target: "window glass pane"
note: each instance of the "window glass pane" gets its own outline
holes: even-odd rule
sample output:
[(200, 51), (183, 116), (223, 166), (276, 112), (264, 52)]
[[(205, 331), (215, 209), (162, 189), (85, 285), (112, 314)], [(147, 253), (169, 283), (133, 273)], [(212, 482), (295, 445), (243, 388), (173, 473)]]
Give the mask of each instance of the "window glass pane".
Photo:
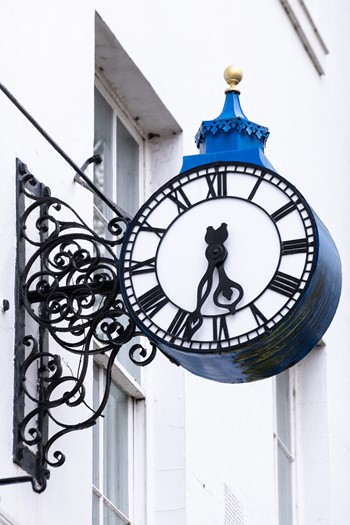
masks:
[(292, 525), (292, 489), (291, 466), (290, 461), (279, 446), (277, 447), (278, 453), (278, 490), (279, 512), (279, 521), (280, 525)]
[(136, 381), (140, 384), (141, 371), (141, 367), (135, 364), (130, 360), (129, 353), (130, 348), (135, 344), (140, 343), (140, 338), (133, 338), (132, 342), (124, 344), (121, 348), (119, 353), (117, 357), (118, 360)]
[[(112, 154), (113, 120), (113, 110), (96, 88), (95, 91), (95, 126), (94, 149), (96, 154), (100, 154), (102, 158), (102, 163), (98, 164), (94, 164), (94, 182), (98, 189), (113, 200), (113, 177)], [(94, 204), (105, 217), (111, 218), (111, 213), (109, 209), (96, 195), (94, 198)], [(99, 233), (99, 221), (95, 216), (95, 230)]]
[(139, 145), (134, 139), (119, 119), (117, 117), (117, 198), (120, 206), (134, 216), (139, 206)]
[(92, 508), (92, 525), (98, 525), (100, 524), (99, 515), (99, 505), (100, 501), (98, 496), (97, 495), (93, 493)]
[(291, 408), (290, 397), (290, 392), (289, 369), (276, 376), (276, 389), (277, 431), (278, 437), (289, 451), (291, 451), (291, 416), (290, 412)]
[[(93, 483), (98, 489), (100, 484), (99, 477), (99, 453), (100, 439), (99, 435), (100, 431), (100, 417), (97, 421), (93, 428)], [(95, 411), (99, 405), (99, 387), (100, 385), (99, 380), (100, 368), (94, 363), (93, 372), (93, 407)]]
[(109, 506), (105, 504), (104, 507), (104, 516), (103, 525), (125, 525), (126, 522), (120, 518), (117, 514), (115, 514)]
[(104, 493), (111, 502), (125, 514), (128, 514), (128, 397), (116, 384), (112, 382), (111, 389), (105, 412), (104, 425)]
[[(139, 145), (128, 131), (118, 117), (116, 121), (117, 125), (117, 199), (122, 208), (129, 212), (132, 216), (135, 214), (139, 207)], [(118, 359), (136, 381), (140, 382), (140, 367), (133, 364), (129, 357), (129, 350), (132, 345), (124, 345), (118, 355)], [(133, 341), (134, 345), (137, 341)]]

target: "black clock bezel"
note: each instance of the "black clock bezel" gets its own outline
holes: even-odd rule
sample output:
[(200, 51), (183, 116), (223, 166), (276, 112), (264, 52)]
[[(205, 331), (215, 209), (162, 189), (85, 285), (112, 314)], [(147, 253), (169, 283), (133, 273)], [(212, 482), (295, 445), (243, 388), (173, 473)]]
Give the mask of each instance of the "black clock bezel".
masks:
[[(306, 200), (296, 187), (275, 171), (252, 163), (232, 161), (219, 161), (194, 167), (179, 174), (168, 181), (152, 194), (141, 207), (131, 222), (125, 235), (120, 256), (119, 269), (119, 275), (122, 294), (128, 310), (137, 325), (143, 333), (160, 347), (164, 345), (175, 350), (197, 354), (227, 353), (237, 351), (251, 343), (255, 343), (278, 328), (283, 320), (288, 321), (298, 304), (305, 295), (313, 275), (318, 257), (318, 250), (319, 242), (317, 226), (313, 212)], [(214, 341), (194, 341), (197, 346), (206, 345), (206, 348), (195, 348), (189, 343), (182, 339), (184, 346), (177, 344), (172, 340), (181, 340), (181, 337), (177, 337), (161, 328), (156, 332), (149, 329), (139, 317), (130, 302), (126, 286), (123, 278), (125, 269), (125, 255), (129, 241), (134, 229), (139, 223), (139, 217), (143, 215), (144, 211), (150, 208), (149, 203), (155, 201), (160, 202), (164, 199), (157, 199), (160, 195), (164, 195), (165, 190), (192, 174), (207, 170), (230, 166), (235, 167), (242, 167), (246, 168), (238, 173), (253, 175), (256, 173), (247, 170), (259, 171), (260, 181), (267, 174), (279, 179), (279, 183), (274, 185), (278, 187), (283, 184), (292, 191), (307, 213), (307, 218), (311, 223), (313, 240), (313, 255), (310, 269), (306, 272), (305, 266), (310, 263), (306, 260), (302, 275), (302, 281), (306, 273), (305, 285), (299, 292), (299, 296), (294, 300), (295, 292), (291, 297), (293, 304), (288, 308), (289, 301), (264, 324), (255, 329), (236, 337)], [(279, 264), (273, 277), (259, 296), (264, 293), (278, 272)], [(268, 327), (267, 324), (280, 315), (280, 321), (273, 322), (272, 326)], [(230, 345), (224, 345), (231, 340), (237, 340), (238, 344)], [(280, 261), (282, 256), (282, 243), (278, 229), (276, 226), (281, 244)], [(159, 331), (166, 335), (167, 339), (158, 335)], [(240, 198), (228, 194), (227, 198)], [(281, 313), (285, 309), (289, 310), (281, 317)], [(151, 324), (156, 327), (156, 323), (151, 320)], [(290, 198), (284, 189), (279, 188)], [(265, 209), (261, 207), (264, 212), (271, 216)], [(306, 239), (308, 236), (304, 223)], [(201, 202), (196, 202), (193, 206), (197, 206)], [(222, 317), (220, 316), (206, 316), (210, 317)], [(257, 301), (257, 297), (251, 302)], [(243, 307), (249, 307), (249, 303)], [(256, 335), (248, 337), (254, 333)], [(167, 228), (171, 227), (172, 222)]]

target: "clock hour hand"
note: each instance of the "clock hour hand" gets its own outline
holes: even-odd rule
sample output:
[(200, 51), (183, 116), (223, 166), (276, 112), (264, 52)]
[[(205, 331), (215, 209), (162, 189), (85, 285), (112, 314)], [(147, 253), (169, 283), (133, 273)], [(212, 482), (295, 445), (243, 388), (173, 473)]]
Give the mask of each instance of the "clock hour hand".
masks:
[[(217, 245), (212, 243), (220, 243), (220, 244), (225, 252), (225, 256), (219, 259), (216, 266), (219, 274), (219, 283), (213, 295), (213, 299), (216, 306), (227, 309), (230, 314), (234, 314), (236, 310), (236, 307), (242, 298), (244, 294), (242, 286), (236, 282), (227, 277), (224, 267), (224, 262), (227, 256), (227, 250), (223, 245), (228, 236), (227, 225), (226, 223), (222, 223), (220, 227), (215, 230), (211, 227), (207, 227), (207, 233), (205, 239), (207, 243), (211, 243), (213, 247)], [(234, 297), (233, 301), (229, 303), (220, 301), (221, 294), (228, 302)], [(237, 292), (234, 294), (234, 289)]]
[(206, 271), (199, 283), (197, 290), (197, 301), (196, 308), (189, 316), (187, 320), (184, 335), (185, 339), (191, 339), (195, 332), (199, 329), (203, 322), (203, 317), (201, 313), (201, 309), (209, 295), (212, 287), (214, 270), (227, 258), (227, 251), (223, 244), (228, 236), (227, 227), (226, 223), (222, 223), (220, 227), (215, 230), (212, 226), (208, 226), (205, 240), (208, 245), (205, 252), (205, 255), (208, 261), (208, 266)]
[[(220, 263), (217, 267), (219, 275), (219, 283), (214, 293), (213, 298), (214, 302), (218, 307), (222, 308), (226, 308), (230, 314), (234, 314), (236, 310), (236, 307), (242, 298), (244, 294), (242, 286), (236, 282), (228, 278), (225, 271), (223, 263)], [(233, 301), (229, 303), (223, 302), (220, 301), (220, 294), (229, 301), (232, 299), (233, 293), (234, 288), (237, 292)]]

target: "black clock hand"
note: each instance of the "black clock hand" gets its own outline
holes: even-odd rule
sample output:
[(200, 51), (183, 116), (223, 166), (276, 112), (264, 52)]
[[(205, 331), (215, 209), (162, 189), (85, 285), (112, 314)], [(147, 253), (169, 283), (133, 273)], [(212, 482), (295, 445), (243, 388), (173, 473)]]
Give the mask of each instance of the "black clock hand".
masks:
[(217, 263), (209, 259), (208, 267), (199, 284), (197, 290), (197, 300), (196, 309), (191, 313), (187, 319), (186, 324), (184, 335), (184, 339), (191, 339), (195, 332), (199, 329), (203, 322), (203, 317), (201, 313), (201, 309), (204, 303), (208, 297), (212, 287), (213, 275), (215, 268)]
[(199, 329), (203, 322), (203, 317), (201, 313), (201, 308), (208, 297), (212, 287), (214, 269), (223, 262), (227, 256), (227, 251), (223, 243), (228, 238), (227, 225), (223, 222), (220, 227), (216, 230), (211, 226), (208, 227), (205, 239), (208, 245), (205, 254), (208, 261), (208, 266), (206, 271), (199, 283), (197, 290), (197, 301), (196, 308), (189, 316), (187, 320), (184, 335), (185, 339), (191, 339), (195, 332)]
[[(228, 278), (225, 271), (223, 261), (217, 267), (219, 275), (219, 283), (213, 296), (214, 303), (219, 307), (228, 309), (230, 314), (234, 314), (236, 310), (236, 307), (242, 298), (244, 294), (242, 286), (236, 282)], [(232, 298), (233, 292), (233, 288), (237, 290), (238, 294), (234, 300), (230, 303), (224, 303), (220, 302), (219, 298), (221, 293), (228, 301)]]
[[(202, 307), (208, 297), (212, 287), (214, 269), (217, 268), (219, 276), (219, 283), (213, 295), (213, 300), (216, 306), (227, 309), (230, 314), (234, 314), (237, 306), (244, 294), (242, 286), (236, 282), (227, 277), (224, 267), (224, 262), (227, 256), (227, 250), (224, 245), (224, 243), (228, 237), (227, 224), (223, 222), (220, 227), (215, 230), (212, 226), (207, 227), (207, 231), (205, 240), (208, 245), (205, 254), (208, 261), (208, 267), (199, 284), (197, 290), (197, 301), (196, 308), (189, 316), (186, 323), (184, 334), (185, 339), (191, 339), (192, 337), (201, 326), (203, 322), (203, 316), (201, 312)], [(227, 303), (220, 301), (220, 294), (229, 301), (232, 299), (234, 289), (238, 292), (231, 303)]]

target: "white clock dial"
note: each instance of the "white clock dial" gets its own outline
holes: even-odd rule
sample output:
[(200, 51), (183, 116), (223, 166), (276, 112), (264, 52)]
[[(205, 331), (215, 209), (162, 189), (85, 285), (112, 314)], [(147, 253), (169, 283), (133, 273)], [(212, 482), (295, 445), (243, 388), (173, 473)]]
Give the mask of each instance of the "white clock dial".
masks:
[(141, 209), (132, 223), (124, 244), (122, 255), (124, 297), (139, 324), (158, 341), (184, 349), (203, 352), (237, 347), (270, 331), (289, 313), (305, 290), (315, 262), (316, 231), (310, 210), (301, 195), (281, 177), (274, 173), (252, 166), (220, 163), (216, 165), (205, 166), (180, 175), (161, 188)]
[[(273, 276), (279, 263), (280, 253), (280, 240), (278, 230), (273, 222), (263, 209), (242, 199), (232, 198), (221, 198), (219, 211), (216, 200), (204, 201), (178, 217), (173, 223), (159, 245), (157, 256), (157, 271), (159, 282), (169, 299), (184, 310), (190, 311), (195, 310), (198, 282), (208, 266), (204, 251), (206, 246), (204, 239), (208, 225), (217, 228), (223, 223), (227, 224), (228, 237), (225, 243), (228, 253), (225, 263), (226, 273), (244, 288), (244, 296), (237, 308), (241, 308), (255, 299), (264, 289)], [(208, 298), (202, 310), (205, 315), (219, 315), (224, 313)], [(181, 276), (181, 282), (174, 280), (173, 275)], [(217, 271), (214, 275), (215, 285), (218, 280)], [(174, 246), (179, 247), (175, 252)]]

